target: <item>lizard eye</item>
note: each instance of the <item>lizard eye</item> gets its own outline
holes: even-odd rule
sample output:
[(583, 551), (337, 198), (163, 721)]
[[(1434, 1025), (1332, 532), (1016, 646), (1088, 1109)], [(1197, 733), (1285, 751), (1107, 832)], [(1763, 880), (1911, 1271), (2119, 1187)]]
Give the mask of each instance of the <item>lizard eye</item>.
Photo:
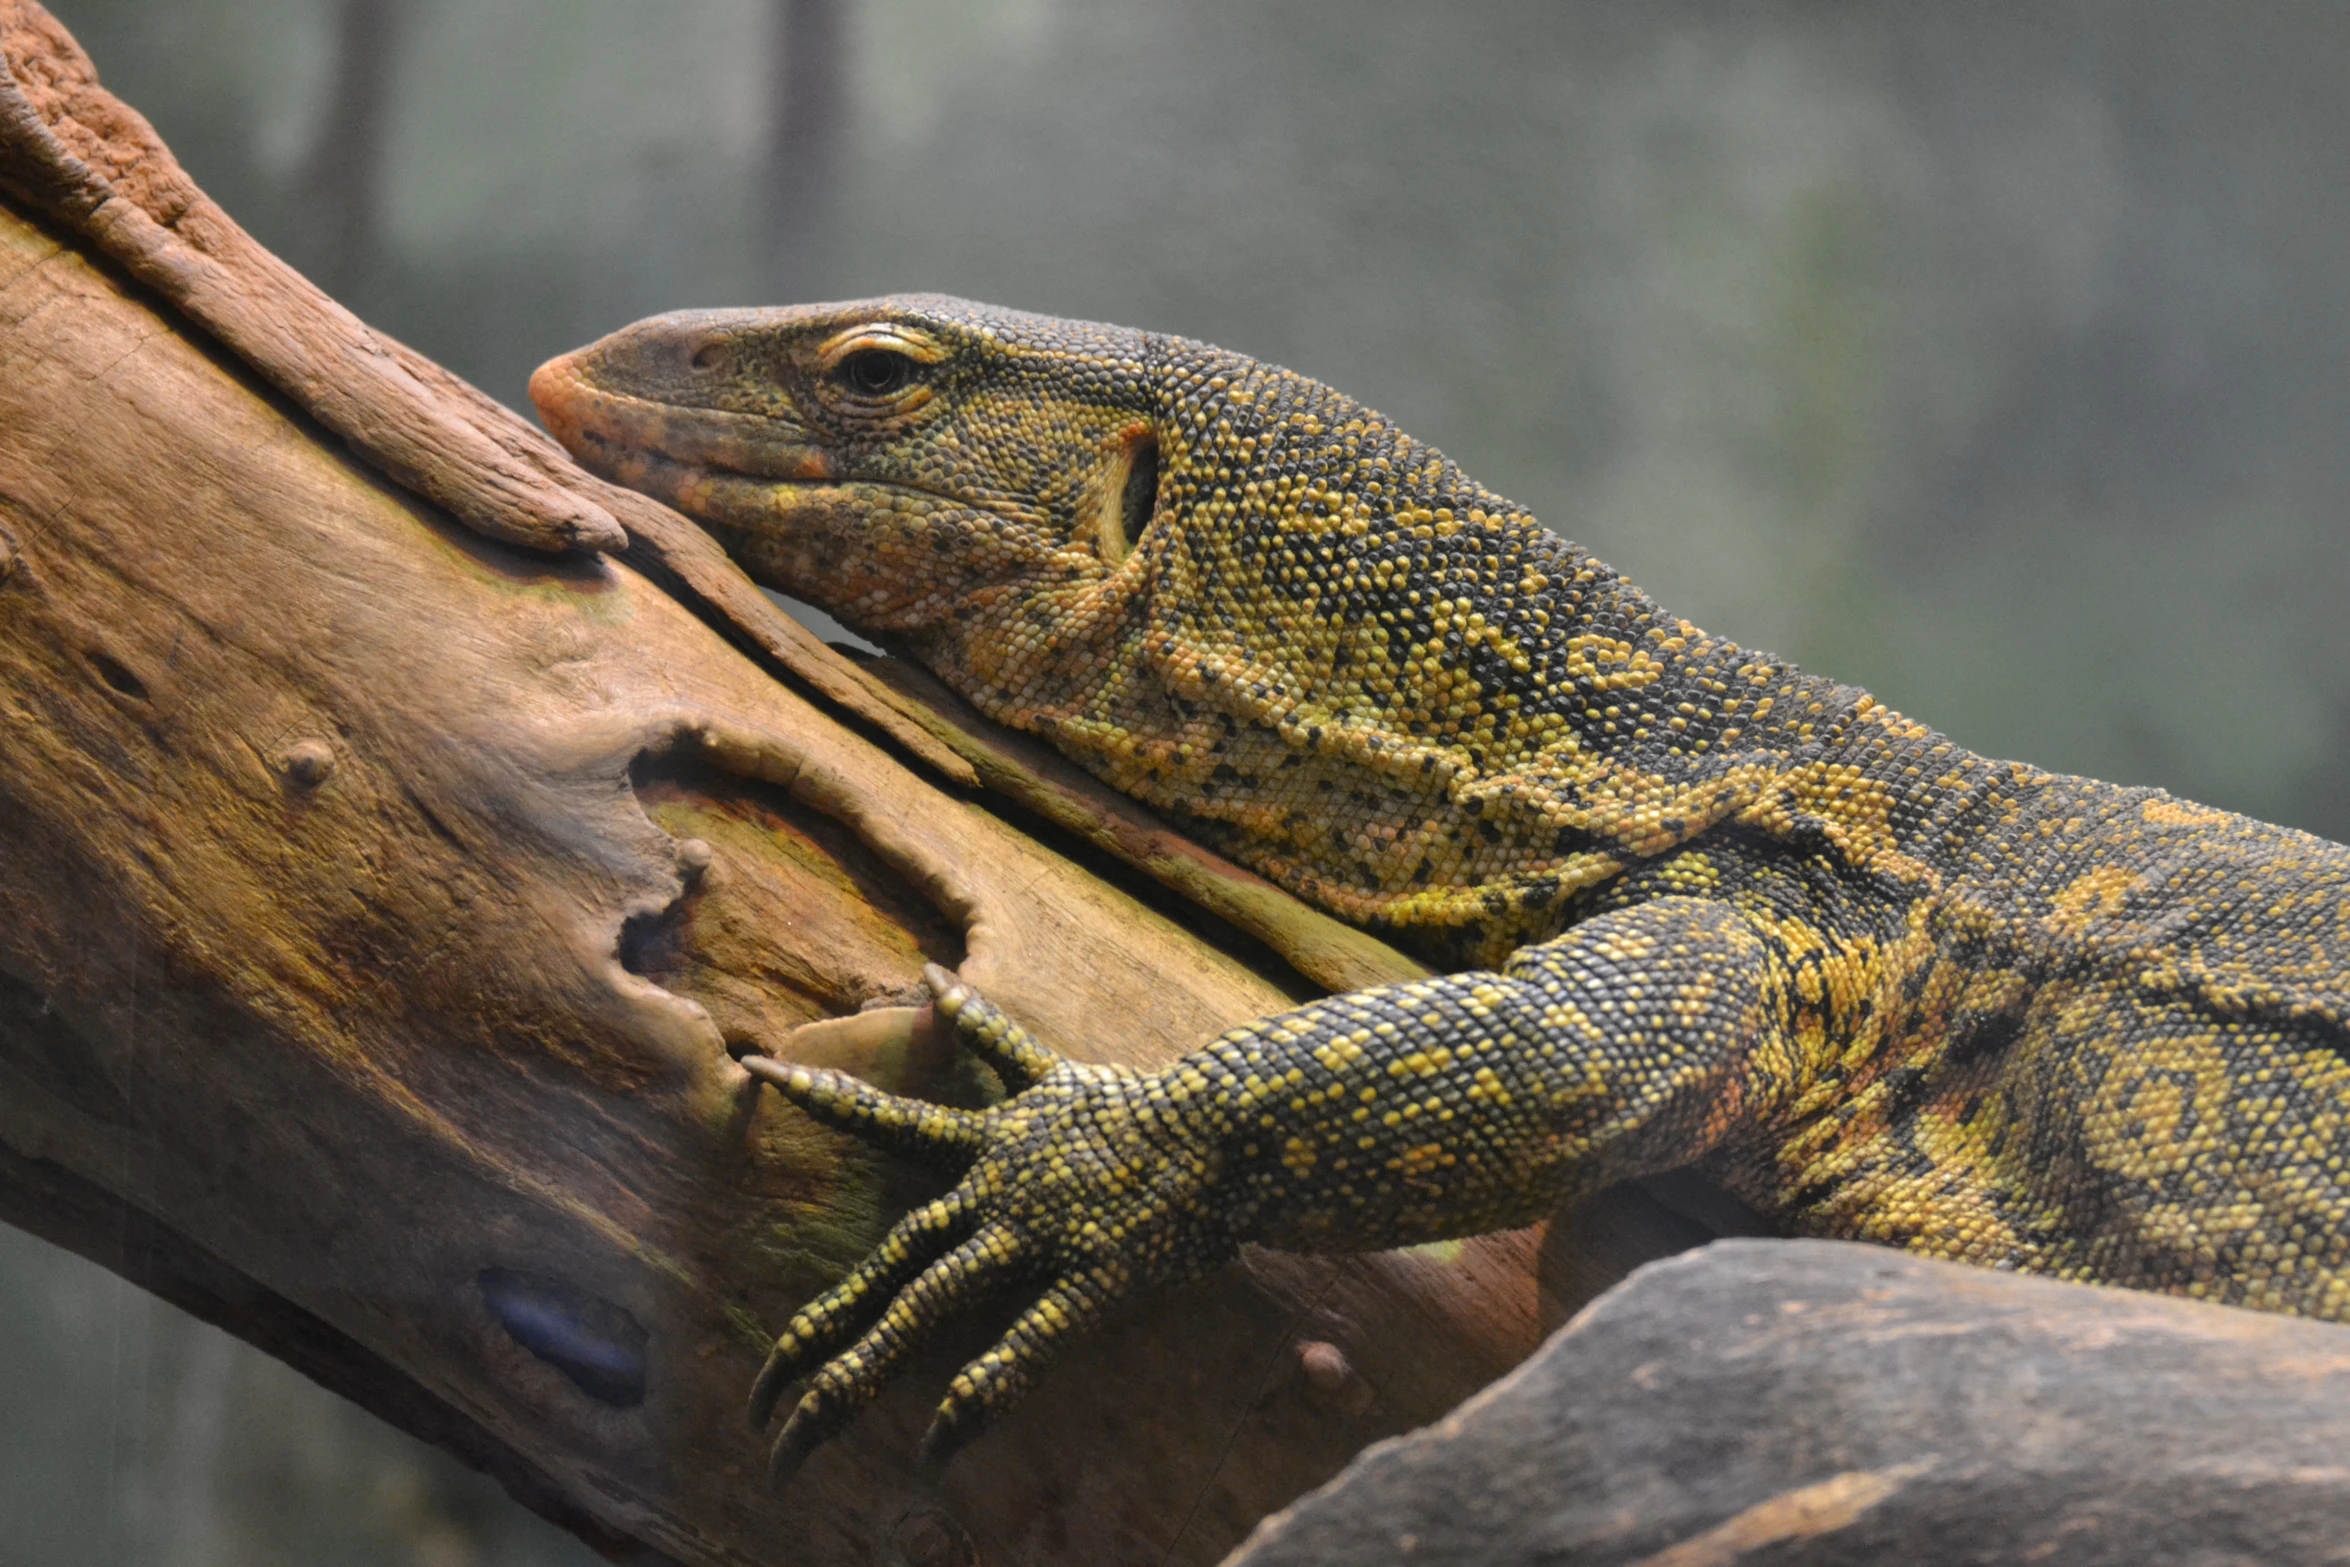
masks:
[(847, 356), (835, 369), (836, 377), (855, 394), (870, 398), (886, 398), (902, 389), (913, 380), (919, 368), (917, 362), (908, 355), (885, 349), (863, 349)]

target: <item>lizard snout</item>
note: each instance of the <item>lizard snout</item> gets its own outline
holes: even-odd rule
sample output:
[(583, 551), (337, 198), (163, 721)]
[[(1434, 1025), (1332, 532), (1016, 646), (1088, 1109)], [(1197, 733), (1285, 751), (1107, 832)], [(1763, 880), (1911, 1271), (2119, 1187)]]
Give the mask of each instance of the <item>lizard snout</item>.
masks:
[(653, 335), (632, 329), (541, 364), (530, 380), (529, 393), (546, 427), (586, 468), (624, 483), (643, 483), (642, 466), (649, 456), (686, 470), (782, 481), (823, 481), (835, 477), (831, 464), (804, 426), (786, 411), (746, 412), (702, 405), (691, 396), (698, 362), (727, 351), (722, 339), (687, 333)]

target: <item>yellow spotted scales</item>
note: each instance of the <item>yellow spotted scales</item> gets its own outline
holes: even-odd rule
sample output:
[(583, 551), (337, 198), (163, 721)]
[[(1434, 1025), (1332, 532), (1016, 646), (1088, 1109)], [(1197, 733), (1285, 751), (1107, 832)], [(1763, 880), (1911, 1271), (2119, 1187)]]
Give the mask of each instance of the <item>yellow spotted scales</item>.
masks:
[(1000, 1284), (1023, 1283), (1030, 1304), (1000, 1343), (954, 1379), (927, 1448), (936, 1460), (1021, 1393), (1060, 1341), (1139, 1288), (1211, 1269), (1248, 1241), (1302, 1249), (1375, 1249), (1529, 1222), (1576, 1192), (1694, 1162), (1790, 1232), (1874, 1240), (1938, 1256), (2344, 1320), (2350, 1302), (2350, 849), (2165, 796), (1978, 758), (1867, 696), (1701, 632), (1369, 410), (1302, 376), (1183, 339), (918, 295), (840, 306), (676, 314), (641, 323), (541, 369), (532, 391), (550, 426), (586, 464), (701, 518), (753, 575), (917, 656), (998, 721), (1034, 733), (1277, 883), (1426, 957), (1443, 976), (1335, 997), (1245, 1026), (1154, 1074), (1067, 1063), (940, 972), (938, 1005), (1011, 1093), (979, 1113), (897, 1100), (839, 1073), (760, 1063), (794, 1103), (960, 1177), (785, 1329), (753, 1403), (762, 1420), (783, 1387), (813, 1372), (775, 1448), (781, 1475), (876, 1394), (931, 1325)]

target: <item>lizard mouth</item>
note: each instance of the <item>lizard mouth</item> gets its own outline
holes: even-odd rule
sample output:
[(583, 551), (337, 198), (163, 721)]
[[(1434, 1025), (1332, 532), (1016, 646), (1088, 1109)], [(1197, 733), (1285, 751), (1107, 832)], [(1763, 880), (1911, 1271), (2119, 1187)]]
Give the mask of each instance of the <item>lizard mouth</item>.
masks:
[(582, 465), (601, 476), (677, 504), (696, 480), (718, 476), (786, 483), (826, 483), (838, 480), (823, 450), (791, 423), (770, 417), (665, 402), (610, 390), (590, 380), (579, 352), (549, 360), (532, 375), (528, 392), (548, 430)]
[(781, 491), (799, 491), (814, 499), (824, 492), (855, 489), (919, 495), (1018, 521), (1034, 521), (1033, 511), (1001, 498), (976, 498), (905, 481), (841, 473), (827, 452), (796, 422), (769, 415), (740, 413), (621, 393), (597, 384), (591, 375), (596, 344), (540, 365), (529, 382), (529, 394), (546, 428), (583, 467), (603, 478), (650, 495), (707, 522), (744, 507), (763, 511), (755, 496), (772, 503)]

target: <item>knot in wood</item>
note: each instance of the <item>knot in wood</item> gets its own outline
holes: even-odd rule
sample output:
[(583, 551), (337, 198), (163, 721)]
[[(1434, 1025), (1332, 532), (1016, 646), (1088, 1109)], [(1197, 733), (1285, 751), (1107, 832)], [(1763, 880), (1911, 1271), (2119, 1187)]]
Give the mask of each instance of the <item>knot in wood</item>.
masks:
[(335, 751), (327, 741), (317, 738), (306, 738), (289, 744), (280, 754), (279, 765), (285, 780), (303, 790), (316, 788), (330, 776), (336, 764)]

